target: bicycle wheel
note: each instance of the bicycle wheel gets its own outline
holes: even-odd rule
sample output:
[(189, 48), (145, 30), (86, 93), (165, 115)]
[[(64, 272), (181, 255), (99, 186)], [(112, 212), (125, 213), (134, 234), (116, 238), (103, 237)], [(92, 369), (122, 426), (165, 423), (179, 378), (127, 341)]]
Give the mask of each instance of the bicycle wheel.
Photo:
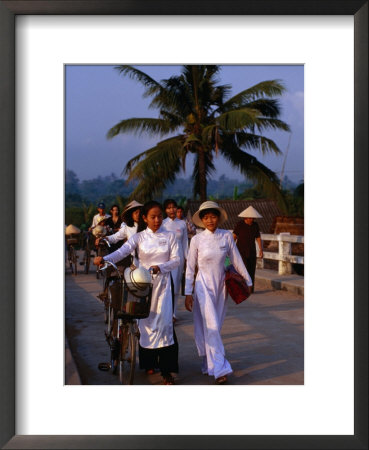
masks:
[(107, 330), (108, 334), (110, 333), (110, 329), (112, 324), (113, 316), (113, 312), (111, 298), (111, 293), (109, 288), (108, 291), (108, 295), (107, 299), (104, 300), (104, 321), (106, 325), (107, 323)]
[(121, 344), (120, 349), (119, 374), (121, 384), (129, 385), (133, 385), (135, 367), (136, 361), (136, 341), (137, 337), (135, 333), (133, 328), (132, 323), (122, 324), (120, 331), (120, 340)]
[(88, 248), (86, 248), (84, 252), (84, 273), (87, 274), (89, 273), (90, 261), (90, 252)]
[(72, 274), (77, 275), (77, 257), (76, 252), (73, 246), (70, 246), (69, 251), (70, 249), (70, 267), (72, 271)]
[[(107, 254), (106, 250), (99, 245), (97, 248), (96, 255), (96, 256), (101, 257), (105, 256)], [(97, 268), (96, 273), (96, 278), (99, 279), (102, 277), (104, 278), (104, 274), (101, 274), (99, 270)], [(104, 285), (104, 282), (103, 283)]]
[(68, 246), (68, 253), (67, 260), (68, 258), (69, 267), (73, 273), (72, 257), (71, 246)]
[(77, 257), (78, 259), (76, 251), (73, 248), (73, 263), (74, 271), (74, 275), (77, 275)]

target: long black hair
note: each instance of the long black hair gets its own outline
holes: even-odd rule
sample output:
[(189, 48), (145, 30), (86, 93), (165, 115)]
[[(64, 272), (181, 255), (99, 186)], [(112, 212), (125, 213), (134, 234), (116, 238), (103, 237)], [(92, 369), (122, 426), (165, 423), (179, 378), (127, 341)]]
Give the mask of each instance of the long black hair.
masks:
[(144, 231), (147, 227), (147, 223), (143, 220), (143, 216), (145, 216), (146, 217), (148, 213), (151, 209), (158, 206), (163, 213), (163, 206), (158, 202), (154, 200), (150, 201), (146, 202), (143, 206), (141, 210), (141, 214), (140, 214), (137, 232)]
[(211, 208), (207, 208), (209, 209), (205, 209), (201, 211), (200, 210), (199, 217), (201, 220), (206, 214), (210, 213), (216, 215), (218, 217), (220, 217), (221, 214), (219, 210), (217, 209)]
[[(137, 206), (137, 207), (132, 208), (127, 211), (122, 213), (122, 221), (126, 223), (128, 227), (133, 227), (134, 225), (134, 221), (132, 215), (135, 211), (140, 210), (141, 212), (141, 207)], [(140, 212), (140, 218), (141, 216), (142, 212), (141, 214)]]
[(113, 208), (117, 208), (118, 210), (118, 216), (120, 215), (119, 206), (117, 204), (113, 204), (109, 210), (109, 211), (112, 215), (112, 210)]
[(172, 204), (177, 208), (178, 207), (177, 202), (173, 199), (166, 199), (163, 203), (163, 212), (166, 218), (167, 217), (168, 217), (166, 213), (166, 210), (169, 205)]

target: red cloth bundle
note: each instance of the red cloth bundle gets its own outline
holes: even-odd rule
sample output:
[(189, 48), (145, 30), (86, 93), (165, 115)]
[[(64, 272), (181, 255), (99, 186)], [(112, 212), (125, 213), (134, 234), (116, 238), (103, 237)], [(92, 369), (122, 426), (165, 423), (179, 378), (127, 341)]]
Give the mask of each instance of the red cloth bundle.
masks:
[(225, 282), (228, 293), (234, 302), (237, 304), (241, 303), (249, 297), (251, 293), (250, 289), (247, 285), (245, 279), (234, 269), (233, 265), (229, 265), (226, 269), (225, 278)]

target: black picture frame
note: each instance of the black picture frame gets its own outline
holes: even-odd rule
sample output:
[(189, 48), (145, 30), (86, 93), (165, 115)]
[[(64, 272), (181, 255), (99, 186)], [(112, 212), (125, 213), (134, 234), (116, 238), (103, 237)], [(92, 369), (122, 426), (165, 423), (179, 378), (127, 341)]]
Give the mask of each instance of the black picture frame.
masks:
[[(221, 449), (290, 449), (368, 449), (368, 228), (368, 22), (368, 1), (362, 0), (226, 0), (78, 0), (60, 1), (56, 0), (24, 1), (0, 1), (0, 152), (1, 156), (0, 173), (0, 199), (7, 216), (6, 235), (2, 242), (3, 250), (0, 265), (1, 278), (0, 283), (1, 300), (0, 305), (0, 377), (0, 445), (7, 449), (49, 449), (54, 448), (93, 449), (97, 448), (154, 449)], [(355, 64), (354, 123), (355, 150), (354, 159), (354, 205), (355, 217), (354, 270), (355, 346), (354, 379), (355, 383), (354, 402), (354, 435), (332, 436), (217, 436), (169, 436), (15, 436), (15, 295), (16, 287), (15, 264), (15, 225), (19, 219), (15, 215), (15, 16), (21, 14), (55, 14), (92, 15), (96, 14), (149, 15), (171, 14), (180, 15), (352, 15), (354, 19)]]

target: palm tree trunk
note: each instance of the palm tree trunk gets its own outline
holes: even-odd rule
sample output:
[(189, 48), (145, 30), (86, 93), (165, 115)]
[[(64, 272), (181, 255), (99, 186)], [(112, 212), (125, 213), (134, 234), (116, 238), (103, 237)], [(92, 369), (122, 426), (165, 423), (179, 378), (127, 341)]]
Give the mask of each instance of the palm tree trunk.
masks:
[(205, 156), (205, 152), (203, 148), (202, 148), (198, 150), (199, 154), (198, 160), (199, 166), (198, 165), (199, 177), (199, 188), (200, 198), (201, 202), (202, 202), (206, 201), (207, 197), (207, 182), (206, 177)]

